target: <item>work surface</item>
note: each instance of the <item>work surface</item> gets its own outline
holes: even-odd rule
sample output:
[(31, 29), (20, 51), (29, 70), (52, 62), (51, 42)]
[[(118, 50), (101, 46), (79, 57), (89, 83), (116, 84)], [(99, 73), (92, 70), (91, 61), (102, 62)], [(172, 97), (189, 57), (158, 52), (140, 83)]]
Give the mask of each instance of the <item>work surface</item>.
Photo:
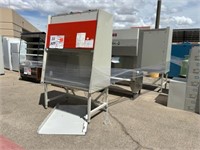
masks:
[[(93, 117), (88, 127), (88, 130), (85, 136), (50, 135), (41, 135), (37, 134), (37, 129), (58, 101), (62, 103), (61, 99), (50, 103), (50, 107), (48, 109), (44, 109), (43, 104), (44, 99), (43, 90), (43, 86), (40, 84), (19, 80), (19, 74), (15, 72), (5, 71), (6, 74), (0, 77), (0, 135), (10, 140), (24, 149), (29, 150), (55, 150), (78, 149), (128, 149), (132, 150), (137, 149), (165, 149), (196, 150), (200, 149), (200, 115), (193, 113), (166, 107), (167, 100), (167, 96), (150, 90), (143, 89), (141, 95), (135, 99), (131, 99), (131, 94), (128, 92), (122, 92), (122, 90), (117, 88), (111, 88), (113, 92), (109, 93), (109, 116), (110, 124), (107, 125), (103, 124), (105, 113), (103, 112)], [(59, 94), (64, 92), (64, 90), (56, 87), (50, 86), (49, 90), (51, 96)], [(87, 103), (85, 100), (79, 99), (69, 99), (66, 103), (78, 105)], [(76, 91), (76, 94), (84, 95), (86, 93)]]

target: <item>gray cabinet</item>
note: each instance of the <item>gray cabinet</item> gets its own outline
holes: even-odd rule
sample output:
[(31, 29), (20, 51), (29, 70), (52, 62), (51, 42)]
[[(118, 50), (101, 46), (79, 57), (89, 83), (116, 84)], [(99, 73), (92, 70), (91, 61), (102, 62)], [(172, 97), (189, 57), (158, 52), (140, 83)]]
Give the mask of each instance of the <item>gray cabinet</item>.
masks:
[(19, 43), (11, 43), (10, 48), (11, 46), (11, 55), (12, 69), (14, 71), (19, 71), (19, 58), (20, 60), (19, 55)]
[(200, 111), (200, 105), (199, 107), (200, 99), (200, 47), (198, 46), (196, 46), (191, 49), (189, 61), (189, 66), (188, 72), (187, 79), (180, 79), (176, 78), (175, 80), (171, 80), (170, 82), (169, 89), (168, 102), (168, 106), (171, 107), (175, 108), (199, 113)]
[(3, 51), (3, 39), (1, 35), (0, 38), (0, 75), (4, 74), (4, 64)]
[[(13, 50), (15, 54), (19, 49), (19, 47), (20, 39), (16, 38), (14, 38), (4, 37), (3, 40), (3, 46), (4, 62), (4, 68), (11, 70), (13, 70), (12, 56), (12, 52)], [(11, 51), (11, 46), (12, 44), (16, 44), (13, 48)], [(14, 57), (17, 59), (20, 59), (18, 58), (17, 58), (16, 54)], [(16, 65), (15, 63), (14, 65)]]
[(200, 101), (199, 97), (200, 91), (199, 93), (200, 79), (200, 46), (196, 46), (192, 48), (190, 52), (189, 64), (188, 68), (189, 67), (188, 71), (187, 80), (186, 93), (185, 110), (191, 111), (194, 112), (199, 112), (199, 101)]
[(167, 106), (170, 107), (178, 109), (184, 110), (185, 106), (185, 97), (186, 83), (186, 79), (182, 78), (174, 78), (170, 80), (169, 89), (168, 101)]

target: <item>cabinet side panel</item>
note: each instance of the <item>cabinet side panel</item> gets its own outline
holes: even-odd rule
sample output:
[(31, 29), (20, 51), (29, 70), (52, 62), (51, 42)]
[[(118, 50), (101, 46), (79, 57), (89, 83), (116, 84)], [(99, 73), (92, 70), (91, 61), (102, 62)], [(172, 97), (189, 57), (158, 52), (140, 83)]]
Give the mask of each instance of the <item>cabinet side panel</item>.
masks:
[(113, 19), (112, 15), (105, 12), (101, 10), (99, 10), (98, 19), (96, 36), (95, 47), (93, 57), (92, 71), (91, 75), (90, 86), (89, 92), (91, 93), (97, 91), (106, 87), (110, 85), (111, 66), (111, 62), (112, 42), (112, 27)]

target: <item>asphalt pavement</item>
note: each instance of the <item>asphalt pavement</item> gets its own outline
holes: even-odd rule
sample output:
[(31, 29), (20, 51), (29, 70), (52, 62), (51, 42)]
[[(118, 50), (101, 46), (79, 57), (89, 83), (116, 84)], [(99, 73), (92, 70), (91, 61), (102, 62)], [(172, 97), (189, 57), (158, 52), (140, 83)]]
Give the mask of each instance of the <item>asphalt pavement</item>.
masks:
[[(104, 124), (105, 116), (105, 112), (101, 112), (92, 118), (91, 122), (88, 126), (87, 132), (85, 136), (55, 135), (41, 135), (37, 133), (38, 128), (43, 121), (48, 115), (56, 104), (64, 102), (62, 98), (50, 103), (48, 109), (44, 109), (43, 105), (44, 101), (44, 89), (42, 84), (19, 80), (19, 73), (5, 70), (5, 75), (0, 76), (0, 135), (12, 141), (20, 147), (27, 150), (43, 150), (90, 149), (102, 149), (109, 150), (114, 149), (133, 150), (138, 149), (145, 150), (149, 149), (160, 150), (176, 149), (185, 150), (200, 150), (200, 115), (195, 113), (185, 111), (166, 107), (167, 101), (167, 94), (159, 93), (149, 89), (142, 89), (141, 95), (133, 99), (131, 93), (127, 89), (123, 90), (114, 87), (115, 92), (112, 92), (112, 87), (108, 97), (109, 99), (109, 119), (108, 124)], [(66, 92), (61, 88), (50, 86), (49, 90), (51, 97)], [(81, 99), (70, 99), (65, 103), (74, 104), (86, 104), (87, 102)], [(85, 93), (80, 91), (76, 91), (76, 95), (84, 96)]]

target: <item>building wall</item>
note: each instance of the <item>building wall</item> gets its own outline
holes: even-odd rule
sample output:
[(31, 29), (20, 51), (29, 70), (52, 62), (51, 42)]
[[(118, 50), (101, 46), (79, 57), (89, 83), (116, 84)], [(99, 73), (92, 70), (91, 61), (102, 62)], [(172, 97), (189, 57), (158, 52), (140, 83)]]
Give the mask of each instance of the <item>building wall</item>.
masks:
[(7, 8), (0, 8), (0, 35), (11, 37), (20, 37), (24, 29), (25, 30), (31, 32), (39, 32), (39, 30), (26, 20), (15, 12), (14, 10)]

